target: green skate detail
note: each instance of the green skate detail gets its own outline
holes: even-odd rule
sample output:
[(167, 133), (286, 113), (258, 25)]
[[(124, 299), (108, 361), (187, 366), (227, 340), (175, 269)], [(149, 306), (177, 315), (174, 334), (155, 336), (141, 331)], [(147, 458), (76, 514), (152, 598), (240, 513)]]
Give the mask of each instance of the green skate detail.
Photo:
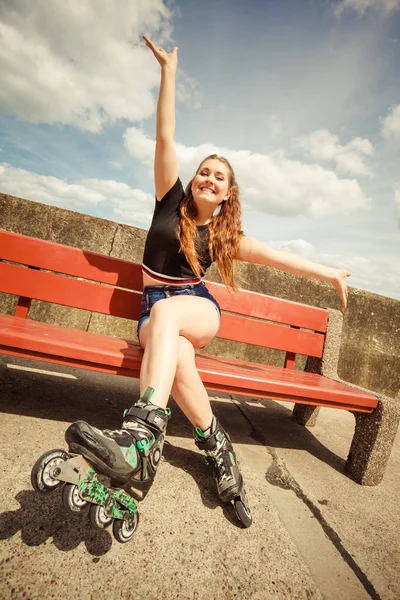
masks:
[(106, 501), (107, 497), (107, 488), (103, 484), (99, 482), (95, 471), (92, 467), (85, 477), (78, 482), (79, 490), (81, 494), (84, 499), (93, 500), (97, 504), (104, 505)]
[(113, 493), (115, 494), (115, 499), (126, 508), (130, 511), (128, 512), (136, 513), (137, 511), (137, 506), (133, 498), (127, 494), (124, 490), (117, 490)]
[(205, 438), (205, 435), (201, 428), (197, 427), (195, 429), (196, 432), (200, 437)]
[(155, 441), (155, 436), (151, 433), (148, 438), (147, 436), (141, 440), (138, 440), (136, 443), (137, 448), (146, 456), (148, 456), (149, 452), (149, 451), (151, 447)]
[(129, 518), (129, 515), (137, 513), (137, 507), (134, 499), (121, 489), (116, 490), (110, 489), (100, 482), (94, 469), (90, 469), (85, 478), (79, 482), (79, 490), (82, 497), (84, 499), (104, 507), (107, 516), (117, 519)]
[(151, 387), (147, 386), (143, 394), (140, 396), (140, 400), (141, 400), (149, 404), (152, 397), (155, 391), (155, 389)]
[(137, 455), (136, 451), (135, 446), (133, 443), (129, 448), (125, 448), (121, 447), (121, 451), (126, 461), (134, 468), (136, 468), (138, 463)]

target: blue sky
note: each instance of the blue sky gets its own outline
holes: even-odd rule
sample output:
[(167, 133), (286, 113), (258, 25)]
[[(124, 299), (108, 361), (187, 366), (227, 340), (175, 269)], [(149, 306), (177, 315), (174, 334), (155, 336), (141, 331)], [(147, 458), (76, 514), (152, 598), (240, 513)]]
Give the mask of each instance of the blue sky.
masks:
[(210, 0), (196, 1), (82, 0), (63, 4), (60, 0), (15, 0), (0, 3), (0, 192), (146, 228), (150, 225), (153, 202), (152, 162), (159, 67), (140, 37), (145, 33), (166, 48), (179, 45), (179, 63), (176, 142), (181, 177), (186, 183), (203, 157), (215, 151), (231, 160), (241, 189), (245, 233), (278, 248), (286, 249), (327, 265), (347, 267), (352, 273), (350, 285), (400, 299), (400, 0)]

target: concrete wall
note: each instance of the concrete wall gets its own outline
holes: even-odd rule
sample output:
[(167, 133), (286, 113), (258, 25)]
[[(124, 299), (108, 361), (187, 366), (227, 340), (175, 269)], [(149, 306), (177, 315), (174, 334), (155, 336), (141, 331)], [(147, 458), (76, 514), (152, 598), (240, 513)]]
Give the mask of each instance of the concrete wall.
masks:
[[(339, 373), (343, 379), (394, 397), (400, 388), (400, 301), (350, 287), (348, 308), (344, 316), (344, 328)], [(146, 231), (106, 220), (6, 195), (0, 193), (0, 227), (7, 230), (129, 260), (141, 261)], [(272, 268), (240, 262), (237, 268), (238, 283), (242, 287), (266, 294), (321, 307), (329, 307), (340, 309), (340, 302), (336, 292), (329, 284), (285, 274)], [(96, 314), (80, 310), (34, 302), (30, 312), (31, 318), (101, 333), (135, 339), (135, 324), (129, 321)], [(283, 364), (283, 353), (257, 347), (220, 340), (215, 340), (206, 350), (211, 353), (279, 365)], [(16, 299), (0, 293), (0, 312), (12, 314)], [(303, 357), (298, 357), (298, 368), (304, 364)]]

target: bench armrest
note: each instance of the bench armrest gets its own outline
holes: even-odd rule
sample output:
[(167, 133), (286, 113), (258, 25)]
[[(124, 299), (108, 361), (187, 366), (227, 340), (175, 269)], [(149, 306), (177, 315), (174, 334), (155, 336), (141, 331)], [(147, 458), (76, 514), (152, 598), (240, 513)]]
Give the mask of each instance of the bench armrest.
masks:
[(305, 366), (305, 371), (322, 375), (329, 378), (338, 379), (338, 366), (340, 354), (341, 341), (343, 322), (343, 316), (341, 312), (337, 310), (329, 308), (328, 322), (322, 358), (308, 357)]

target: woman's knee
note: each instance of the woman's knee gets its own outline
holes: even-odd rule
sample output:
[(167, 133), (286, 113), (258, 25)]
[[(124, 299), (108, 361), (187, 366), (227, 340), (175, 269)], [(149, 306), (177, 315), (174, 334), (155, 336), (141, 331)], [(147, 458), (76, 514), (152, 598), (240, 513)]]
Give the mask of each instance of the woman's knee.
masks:
[(174, 310), (175, 307), (169, 302), (167, 302), (167, 298), (156, 302), (153, 306), (150, 313), (150, 323), (152, 326), (160, 324), (164, 326), (167, 324), (174, 325), (178, 325), (178, 319), (179, 315), (178, 311)]
[(201, 298), (193, 298), (189, 306), (187, 303), (188, 298), (176, 297), (157, 301), (152, 307), (149, 320), (149, 327), (153, 333), (160, 331), (166, 331), (187, 337), (195, 348), (201, 348), (208, 344), (210, 340), (214, 336), (219, 325), (219, 319), (217, 313), (209, 300)]

